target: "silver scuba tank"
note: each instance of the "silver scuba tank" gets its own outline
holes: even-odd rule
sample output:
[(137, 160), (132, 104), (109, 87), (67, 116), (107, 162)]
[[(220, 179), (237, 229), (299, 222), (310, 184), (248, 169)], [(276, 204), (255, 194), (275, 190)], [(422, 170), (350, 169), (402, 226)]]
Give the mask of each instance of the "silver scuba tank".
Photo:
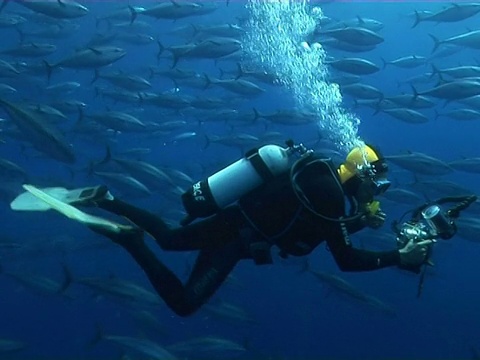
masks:
[(262, 147), (248, 151), (244, 157), (235, 162), (207, 178), (196, 183), (182, 195), (182, 201), (188, 216), (181, 221), (181, 225), (185, 225), (199, 217), (205, 217), (213, 215), (219, 210), (231, 204), (243, 196), (269, 180), (289, 170), (291, 165), (291, 155), (296, 152), (303, 154), (308, 151), (301, 145), (293, 146), (293, 141), (289, 141), (287, 149), (276, 145), (266, 145)]

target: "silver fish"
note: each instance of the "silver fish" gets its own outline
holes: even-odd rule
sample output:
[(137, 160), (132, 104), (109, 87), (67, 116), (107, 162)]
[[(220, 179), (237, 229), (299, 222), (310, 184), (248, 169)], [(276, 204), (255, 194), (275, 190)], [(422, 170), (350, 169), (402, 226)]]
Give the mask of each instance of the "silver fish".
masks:
[(382, 109), (382, 111), (390, 115), (395, 118), (407, 123), (414, 124), (420, 124), (428, 122), (430, 120), (426, 116), (419, 112), (411, 109), (405, 108), (395, 108), (391, 109)]
[(178, 358), (166, 349), (154, 342), (146, 339), (140, 338), (136, 338), (125, 336), (108, 335), (104, 335), (100, 338), (117, 343), (119, 345), (131, 350), (137, 351), (145, 356), (149, 359), (156, 360), (178, 360)]
[(422, 56), (415, 55), (411, 55), (409, 56), (401, 57), (394, 60), (388, 61), (387, 61), (382, 58), (383, 66), (384, 69), (387, 65), (391, 65), (402, 68), (414, 68), (420, 66), (425, 65), (427, 58)]
[(360, 58), (343, 58), (345, 59), (335, 60), (327, 62), (329, 65), (337, 70), (345, 72), (356, 75), (365, 75), (372, 74), (379, 71), (379, 67), (375, 64), (367, 60)]
[(35, 43), (23, 43), (16, 47), (8, 49), (0, 50), (0, 54), (8, 55), (12, 56), (21, 57), (40, 57), (45, 56), (51, 54), (56, 51), (57, 47), (53, 44), (39, 43)]
[(464, 20), (473, 16), (480, 12), (480, 3), (465, 3), (457, 2), (446, 8), (431, 14), (427, 16), (422, 16), (417, 12), (415, 12), (415, 21), (411, 28), (416, 27), (420, 22), (429, 21), (438, 23), (447, 22), (456, 22)]
[(453, 170), (448, 164), (443, 161), (436, 158), (423, 153), (417, 152), (410, 152), (410, 153), (399, 155), (394, 155), (384, 156), (390, 162), (412, 172), (425, 175), (445, 175), (451, 173)]
[(329, 36), (341, 41), (355, 45), (366, 46), (378, 45), (384, 41), (383, 37), (371, 30), (360, 27), (347, 27), (343, 28), (322, 31), (317, 35)]
[(467, 158), (459, 160), (452, 161), (448, 163), (450, 167), (451, 167), (456, 170), (465, 172), (472, 173), (480, 174), (480, 158), (478, 157), (474, 157), (472, 158)]
[(44, 123), (32, 110), (27, 107), (0, 99), (0, 107), (1, 105), (21, 132), (29, 142), (33, 144), (36, 149), (56, 160), (70, 164), (74, 163), (76, 159), (72, 146), (57, 129)]
[(429, 34), (434, 42), (434, 46), (431, 53), (434, 53), (440, 45), (445, 44), (452, 44), (459, 45), (470, 48), (479, 49), (480, 47), (480, 30), (471, 31), (455, 36), (442, 40), (437, 39), (433, 34)]
[(0, 11), (6, 6), (8, 2), (13, 1), (37, 13), (40, 13), (54, 18), (61, 19), (70, 19), (75, 18), (82, 17), (88, 14), (89, 12), (88, 8), (72, 0), (4, 0), (0, 7)]
[(59, 67), (64, 67), (76, 69), (88, 69), (93, 68), (93, 69), (112, 64), (122, 58), (127, 54), (126, 51), (121, 48), (112, 46), (100, 46), (96, 47), (91, 47), (79, 50), (70, 56), (67, 57), (54, 64), (50, 64), (45, 61), (44, 62), (47, 67), (47, 73), (49, 79), (53, 69)]

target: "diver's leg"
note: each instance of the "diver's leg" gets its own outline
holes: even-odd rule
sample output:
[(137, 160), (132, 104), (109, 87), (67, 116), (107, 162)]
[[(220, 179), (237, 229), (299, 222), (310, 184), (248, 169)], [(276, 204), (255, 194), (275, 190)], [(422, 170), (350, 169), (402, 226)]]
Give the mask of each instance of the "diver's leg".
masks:
[(159, 245), (163, 250), (180, 251), (186, 251), (197, 250), (224, 244), (234, 239), (238, 234), (238, 228), (242, 224), (243, 218), (240, 212), (234, 207), (226, 209), (210, 217), (184, 227), (172, 229), (159, 217), (146, 210), (136, 207), (123, 201), (114, 198), (113, 200), (102, 200), (97, 203), (98, 207), (118, 215), (125, 217), (136, 225), (144, 230), (156, 240)]
[(121, 200), (114, 198), (110, 200), (105, 199), (95, 202), (97, 206), (102, 209), (126, 218), (137, 226), (141, 228), (155, 238), (164, 236), (170, 232), (169, 226), (158, 216), (146, 210), (139, 208)]
[(209, 300), (209, 299), (217, 290), (222, 284), (240, 260), (249, 258), (245, 251), (242, 241), (238, 239), (219, 247), (201, 250), (198, 256), (191, 274), (184, 288), (183, 302), (176, 304), (176, 312), (188, 315), (194, 312)]
[(81, 195), (78, 202), (79, 205), (90, 205), (94, 204), (98, 207), (117, 215), (124, 217), (156, 239), (160, 247), (165, 250), (180, 251), (198, 250), (208, 247), (218, 246), (226, 243), (237, 237), (239, 227), (241, 227), (244, 221), (243, 216), (236, 206), (232, 206), (227, 208), (210, 217), (184, 227), (172, 229), (158, 216), (150, 212), (113, 197), (106, 186), (102, 185), (96, 187), (81, 189)]
[(117, 199), (111, 194), (105, 185), (98, 185), (100, 186), (72, 190), (70, 193), (72, 198), (69, 202), (70, 204), (78, 206), (96, 206), (112, 213), (126, 218), (139, 227), (153, 235), (163, 233), (170, 230), (168, 226), (159, 218), (155, 215), (147, 211)]
[(180, 316), (186, 316), (192, 314), (212, 296), (233, 269), (239, 260), (246, 257), (244, 253), (242, 242), (238, 240), (230, 242), (220, 247), (201, 250), (189, 279), (184, 286), (174, 273), (163, 264), (145, 244), (141, 235), (134, 235), (120, 238), (116, 236), (110, 238), (126, 249), (144, 271), (152, 285), (160, 296), (171, 309)]
[(175, 251), (196, 250), (221, 246), (238, 238), (239, 230), (243, 225), (243, 216), (234, 206), (221, 211), (210, 217), (183, 227), (172, 229), (167, 236), (159, 237), (154, 237), (162, 249)]

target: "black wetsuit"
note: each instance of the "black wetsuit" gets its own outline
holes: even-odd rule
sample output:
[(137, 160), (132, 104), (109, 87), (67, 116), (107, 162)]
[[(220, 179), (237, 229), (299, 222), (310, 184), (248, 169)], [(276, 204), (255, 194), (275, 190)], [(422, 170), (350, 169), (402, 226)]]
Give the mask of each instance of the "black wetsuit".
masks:
[[(258, 264), (271, 263), (270, 250), (273, 245), (278, 246), (283, 256), (291, 255), (300, 256), (308, 254), (325, 240), (341, 271), (359, 271), (372, 270), (400, 264), (399, 251), (373, 252), (352, 248), (348, 235), (365, 227), (360, 216), (343, 222), (338, 219), (347, 217), (345, 211), (345, 197), (335, 169), (329, 161), (315, 161), (315, 166), (305, 166), (297, 180), (316, 215), (304, 206), (294, 191), (288, 173), (280, 176), (241, 199), (238, 203), (227, 208), (210, 217), (176, 229), (171, 229), (157, 216), (119, 200), (103, 201), (98, 204), (100, 208), (125, 217), (155, 238), (162, 250), (179, 251), (200, 250), (193, 269), (187, 282), (183, 284), (153, 253), (138, 235), (136, 242), (128, 238), (117, 242), (126, 249), (141, 267), (158, 293), (170, 308), (179, 315), (186, 316), (194, 312), (212, 296), (240, 260), (252, 259)], [(337, 219), (332, 221), (325, 218)]]

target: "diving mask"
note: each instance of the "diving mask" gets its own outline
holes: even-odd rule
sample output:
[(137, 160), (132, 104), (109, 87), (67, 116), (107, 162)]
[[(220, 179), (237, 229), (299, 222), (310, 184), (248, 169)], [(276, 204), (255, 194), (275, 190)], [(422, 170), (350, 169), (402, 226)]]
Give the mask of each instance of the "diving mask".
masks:
[(371, 183), (371, 188), (374, 196), (378, 196), (384, 193), (390, 187), (391, 183), (390, 181), (386, 179), (386, 174), (388, 170), (388, 165), (382, 160), (380, 159), (371, 163), (367, 162), (365, 164), (357, 166), (357, 172), (364, 181), (368, 179)]

